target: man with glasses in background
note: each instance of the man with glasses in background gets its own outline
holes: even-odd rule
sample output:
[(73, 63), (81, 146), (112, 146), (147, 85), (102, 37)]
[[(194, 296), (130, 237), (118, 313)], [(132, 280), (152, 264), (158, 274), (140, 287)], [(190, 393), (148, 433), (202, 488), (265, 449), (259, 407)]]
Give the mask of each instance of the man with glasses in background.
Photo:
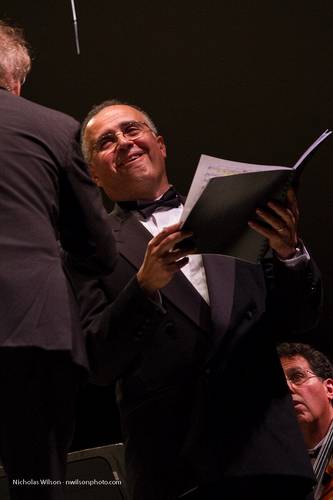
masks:
[(82, 147), (94, 180), (116, 204), (109, 221), (117, 241), (120, 255), (114, 271), (109, 278), (88, 282), (72, 275), (80, 292), (80, 303), (96, 377), (103, 383), (117, 381), (117, 396), (125, 442), (127, 479), (130, 500), (215, 499), (281, 499), (287, 486), (292, 499), (304, 499), (312, 484), (312, 471), (294, 414), (275, 348), (275, 335), (287, 329), (294, 333), (310, 329), (317, 322), (321, 292), (320, 281), (315, 266), (299, 240), (297, 232), (298, 211), (294, 193), (290, 190), (285, 204), (269, 203), (270, 211), (259, 212), (266, 225), (257, 223), (254, 227), (267, 237), (272, 253), (263, 266), (253, 265), (218, 255), (187, 255), (175, 245), (188, 235), (181, 232), (178, 224), (184, 199), (169, 182), (166, 171), (166, 145), (151, 118), (141, 108), (116, 101), (107, 101), (96, 107), (88, 114), (82, 128)]
[(332, 404), (333, 398), (333, 366), (325, 355), (308, 345), (300, 343), (283, 343), (277, 348), (289, 388), (297, 418), (314, 468), (315, 475), (319, 483), (315, 493), (315, 498), (330, 500), (333, 496), (333, 408)]

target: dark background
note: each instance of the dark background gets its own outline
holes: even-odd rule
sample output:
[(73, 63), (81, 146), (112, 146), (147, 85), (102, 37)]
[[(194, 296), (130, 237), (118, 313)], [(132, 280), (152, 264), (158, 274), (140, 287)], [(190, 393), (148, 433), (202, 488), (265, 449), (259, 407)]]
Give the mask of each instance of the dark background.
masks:
[[(76, 0), (81, 50), (81, 56), (76, 56), (70, 0), (2, 0), (0, 8), (0, 17), (13, 21), (23, 27), (33, 50), (33, 70), (22, 91), (25, 97), (68, 113), (81, 120), (92, 105), (110, 97), (116, 97), (138, 104), (151, 113), (168, 145), (168, 165), (170, 180), (186, 193), (201, 153), (245, 162), (291, 165), (311, 142), (325, 129), (333, 126), (332, 72), (333, 56), (333, 0), (208, 0), (197, 2), (182, 0), (155, 1), (147, 0), (136, 1)], [(323, 272), (325, 295), (323, 319), (310, 340), (333, 358), (333, 268), (332, 249), (333, 167), (332, 163), (333, 141), (331, 137), (321, 147), (307, 166), (299, 191), (301, 214), (301, 234)], [(83, 392), (80, 404), (78, 429), (73, 448), (102, 444), (120, 439), (119, 426), (114, 406), (112, 388), (96, 388), (89, 386)]]

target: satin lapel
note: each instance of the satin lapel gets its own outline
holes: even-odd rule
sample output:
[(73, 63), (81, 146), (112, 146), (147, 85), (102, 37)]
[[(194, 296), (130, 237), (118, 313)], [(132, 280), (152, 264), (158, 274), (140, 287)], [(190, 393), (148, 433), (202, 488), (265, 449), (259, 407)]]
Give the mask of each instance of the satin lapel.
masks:
[(236, 264), (234, 259), (217, 255), (209, 254), (211, 255), (203, 255), (203, 261), (205, 269), (208, 289), (209, 293), (211, 310), (211, 315), (216, 342), (220, 343), (220, 341), (229, 327), (234, 298), (235, 280), (235, 268)]
[(123, 255), (132, 265), (138, 269), (142, 264), (147, 245), (152, 236), (137, 220), (132, 214), (128, 214), (124, 212), (120, 215), (118, 211), (117, 217), (114, 216), (111, 220), (112, 227), (115, 239), (117, 243), (119, 253)]
[[(114, 234), (117, 244), (119, 253), (123, 255), (137, 270), (142, 264), (147, 245), (152, 236), (133, 215), (117, 210), (110, 219)], [(211, 330), (210, 309), (206, 303), (192, 285), (185, 277), (182, 272), (178, 272), (169, 284), (161, 290), (161, 294), (165, 297), (184, 314), (188, 316), (194, 323), (207, 332)]]
[(207, 332), (211, 332), (211, 326), (210, 308), (188, 279), (184, 275), (180, 270), (173, 278), (168, 285), (161, 290), (162, 294), (179, 309), (182, 313), (187, 315), (194, 323)]

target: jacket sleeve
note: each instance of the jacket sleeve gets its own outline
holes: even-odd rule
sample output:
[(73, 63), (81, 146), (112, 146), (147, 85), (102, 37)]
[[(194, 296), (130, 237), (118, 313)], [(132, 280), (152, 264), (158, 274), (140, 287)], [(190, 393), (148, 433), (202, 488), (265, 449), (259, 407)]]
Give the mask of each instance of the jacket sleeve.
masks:
[(72, 269), (71, 275), (79, 302), (82, 321), (86, 337), (88, 354), (94, 381), (100, 384), (112, 383), (127, 372), (136, 362), (142, 350), (159, 328), (168, 321), (168, 316), (161, 303), (150, 299), (141, 289), (134, 275), (119, 293), (111, 295), (107, 283), (116, 279), (116, 275), (112, 274), (105, 278), (97, 280), (90, 279), (81, 274), (73, 273)]
[(289, 268), (280, 261), (273, 257), (265, 260), (263, 264), (268, 294), (267, 297), (266, 309), (272, 326), (278, 339), (286, 335), (301, 335), (314, 328), (317, 324), (320, 316), (322, 305), (322, 285), (320, 273), (313, 259), (295, 268)]

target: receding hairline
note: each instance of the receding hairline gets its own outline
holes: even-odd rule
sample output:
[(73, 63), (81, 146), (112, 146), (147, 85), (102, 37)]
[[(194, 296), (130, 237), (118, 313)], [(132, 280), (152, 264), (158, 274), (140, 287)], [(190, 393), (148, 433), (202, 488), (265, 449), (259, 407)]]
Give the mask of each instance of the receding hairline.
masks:
[(152, 127), (153, 123), (146, 113), (140, 109), (137, 108), (129, 104), (110, 104), (112, 105), (105, 106), (92, 116), (89, 119), (86, 123), (84, 130), (85, 133), (85, 131), (92, 121), (102, 113), (110, 108), (114, 108), (123, 107), (129, 108), (141, 114), (145, 121), (156, 134), (157, 130), (154, 124), (154, 128)]
[(81, 145), (83, 154), (86, 161), (89, 165), (91, 158), (91, 147), (87, 143), (86, 136), (87, 136), (86, 132), (89, 125), (101, 112), (109, 108), (121, 106), (130, 108), (142, 114), (145, 122), (154, 133), (154, 134), (158, 135), (158, 130), (155, 124), (149, 114), (145, 110), (138, 106), (134, 104), (122, 101), (115, 99), (104, 101), (100, 104), (93, 107), (86, 116), (82, 123), (81, 130)]

